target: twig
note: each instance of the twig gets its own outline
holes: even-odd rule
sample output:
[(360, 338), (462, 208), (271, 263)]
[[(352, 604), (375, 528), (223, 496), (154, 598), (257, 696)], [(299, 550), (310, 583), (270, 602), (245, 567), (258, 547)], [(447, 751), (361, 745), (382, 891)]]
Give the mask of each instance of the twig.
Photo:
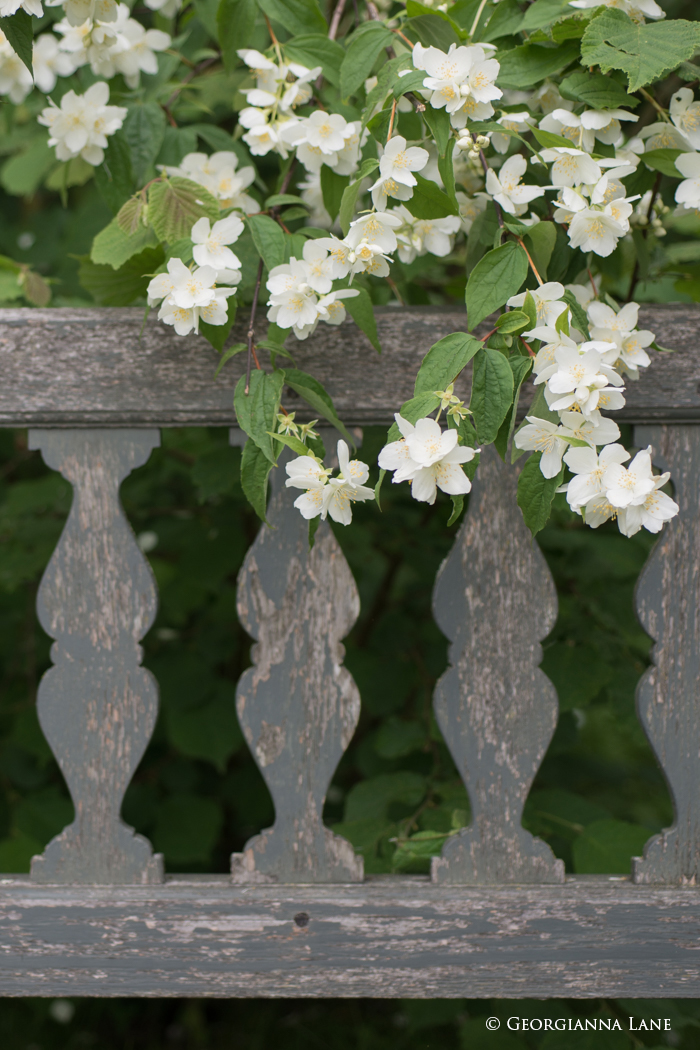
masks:
[[(662, 173), (658, 171), (647, 211), (647, 223), (642, 232), (642, 238), (646, 241), (648, 237), (649, 224), (651, 219), (655, 202), (657, 198), (662, 177)], [(631, 302), (639, 277), (639, 271), (640, 267), (638, 253), (635, 258), (635, 262), (629, 289), (625, 302)]]
[(540, 286), (545, 284), (540, 276), (529, 252), (523, 241), (519, 236), (515, 235), (518, 242), (526, 253), (530, 266)]
[(211, 56), (199, 63), (187, 74), (162, 107), (172, 125), (178, 127), (170, 111), (172, 106), (175, 102), (186, 85), (198, 75), (220, 60), (220, 54), (215, 56)]
[(481, 0), (481, 2), (478, 9), (470, 31), (469, 35), (470, 39), (474, 34), (476, 30), (485, 6), (487, 1), (488, 0)]
[(270, 37), (277, 55), (279, 64), (282, 65), (282, 55), (280, 45), (273, 30), (268, 16), (264, 13), (264, 17)]
[(599, 298), (598, 291), (596, 287), (594, 278), (591, 272), (590, 267), (587, 267), (587, 271), (591, 284), (594, 296), (597, 300)]
[(392, 105), (386, 143), (388, 144), (391, 137), (393, 128), (397, 105), (397, 101), (395, 99), (392, 104)]
[(528, 351), (529, 354), (534, 360), (537, 356), (530, 346), (521, 335), (519, 338)]
[(640, 88), (639, 91), (648, 102), (653, 106), (666, 122), (672, 123), (669, 116), (666, 111), (656, 100), (650, 93), (643, 88)]
[(259, 295), (264, 265), (262, 257), (259, 262), (248, 330), (247, 364), (246, 371), (246, 376), (245, 395), (247, 396), (249, 392), (251, 371), (253, 356), (255, 356), (255, 362), (257, 369), (261, 368), (254, 350), (255, 322)]
[(328, 36), (329, 39), (334, 40), (337, 34), (340, 22), (344, 12), (346, 0), (339, 0), (334, 10), (329, 29)]
[(406, 92), (404, 97), (410, 101), (414, 108), (417, 113), (421, 113), (425, 112), (426, 108), (425, 103), (418, 98), (414, 93), (409, 91), (410, 92)]
[(409, 40), (401, 31), (395, 28), (392, 28), (391, 31), (397, 35), (408, 45), (411, 50), (415, 47), (414, 43)]

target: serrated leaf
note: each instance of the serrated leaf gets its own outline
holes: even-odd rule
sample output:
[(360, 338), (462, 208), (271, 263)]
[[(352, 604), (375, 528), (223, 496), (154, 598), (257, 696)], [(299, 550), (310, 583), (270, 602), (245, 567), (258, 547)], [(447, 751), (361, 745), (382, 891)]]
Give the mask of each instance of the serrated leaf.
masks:
[(258, 215), (248, 216), (247, 223), (255, 245), (268, 271), (285, 262), (286, 258), (286, 252), (285, 235), (278, 223), (268, 216)]
[(172, 243), (185, 237), (190, 237), (192, 227), (199, 218), (206, 216), (213, 222), (219, 217), (219, 203), (205, 188), (194, 182), (178, 176), (153, 183), (148, 191), (149, 221), (159, 240)]
[(480, 444), (489, 444), (495, 439), (513, 400), (514, 381), (513, 374), (507, 358), (497, 350), (484, 346), (474, 358), (470, 407)]
[(345, 55), (344, 49), (337, 41), (328, 39), (327, 35), (320, 33), (297, 35), (283, 45), (284, 53), (290, 58), (310, 68), (321, 66), (325, 79), (330, 83), (336, 86), (340, 85), (340, 71)]
[(118, 226), (127, 236), (135, 234), (140, 226), (144, 226), (143, 218), (146, 207), (142, 198), (140, 196), (132, 198), (123, 205), (117, 214), (116, 219)]
[(413, 190), (413, 196), (403, 203), (416, 218), (428, 220), (440, 218), (450, 215), (455, 215), (459, 213), (459, 207), (457, 201), (453, 200), (434, 183), (416, 172), (414, 176), (417, 184)]
[(315, 411), (319, 413), (335, 427), (352, 446), (356, 444), (337, 414), (332, 399), (325, 390), (321, 383), (302, 370), (285, 368), (284, 372), (286, 385), (290, 387), (310, 405)]
[(468, 326), (471, 331), (488, 315), (505, 304), (507, 300), (518, 292), (528, 273), (528, 262), (526, 254), (522, 247), (511, 241), (489, 252), (479, 261), (470, 274), (465, 295), (468, 319)]
[(129, 108), (122, 127), (122, 133), (130, 149), (132, 169), (137, 185), (141, 186), (145, 181), (161, 148), (166, 128), (166, 117), (162, 107), (155, 102), (132, 104)]
[(115, 271), (111, 266), (94, 264), (89, 258), (82, 259), (79, 268), (79, 279), (81, 284), (93, 297), (100, 306), (128, 306), (136, 300), (145, 297), (150, 277), (164, 262), (163, 249), (159, 246), (146, 249), (137, 255), (133, 256), (121, 267)]
[(94, 238), (90, 255), (91, 261), (99, 265), (109, 265), (116, 271), (133, 256), (138, 254), (146, 248), (156, 244), (156, 238), (152, 229), (139, 224), (133, 234), (125, 234), (116, 217)]
[(249, 392), (245, 394), (246, 377), (242, 376), (237, 384), (234, 395), (234, 407), (239, 426), (258, 446), (269, 461), (274, 464), (277, 458), (277, 452), (268, 433), (274, 430), (285, 375), (283, 371), (277, 370), (270, 374), (255, 368), (251, 373)]
[(362, 162), (358, 177), (344, 190), (339, 211), (339, 221), (344, 235), (346, 235), (354, 216), (356, 204), (362, 182), (379, 167), (379, 161), (374, 158), (369, 158)]
[(531, 455), (525, 463), (518, 479), (517, 502), (522, 512), (525, 523), (534, 536), (543, 529), (549, 518), (556, 489), (561, 485), (564, 475), (564, 468), (556, 477), (548, 479), (543, 476), (540, 467), (542, 453), (536, 452)]
[(258, 516), (265, 524), (269, 524), (266, 517), (268, 480), (270, 472), (274, 465), (253, 440), (249, 439), (244, 446), (241, 458), (241, 484), (246, 497)]
[(392, 44), (393, 35), (380, 21), (364, 22), (350, 37), (340, 70), (340, 92), (342, 98), (347, 98), (356, 92), (370, 75), (377, 57), (385, 47)]
[(259, 5), (270, 19), (278, 22), (294, 36), (306, 35), (312, 33), (327, 34), (329, 28), (316, 0), (258, 0)]
[(33, 76), (32, 58), (33, 54), (33, 25), (32, 16), (21, 8), (14, 13), (0, 19), (0, 29), (4, 34), (10, 46)]
[(682, 19), (643, 24), (632, 21), (624, 12), (610, 8), (604, 10), (589, 23), (581, 42), (581, 61), (588, 66), (599, 66), (604, 73), (612, 69), (621, 69), (628, 76), (628, 90), (632, 92), (665, 76), (684, 61), (691, 58), (700, 48), (700, 24)]
[(499, 54), (500, 70), (497, 80), (497, 85), (503, 89), (522, 90), (534, 86), (546, 78), (559, 72), (579, 58), (579, 45), (577, 41), (568, 41), (555, 47), (527, 44)]
[(360, 295), (343, 300), (343, 304), (350, 315), (358, 326), (362, 330), (378, 353), (381, 353), (381, 345), (379, 341), (374, 310), (370, 296), (365, 289), (359, 289)]
[(481, 341), (466, 333), (456, 332), (441, 339), (433, 345), (423, 359), (416, 378), (414, 389), (414, 396), (424, 393), (432, 393), (436, 390), (444, 390), (459, 374), (482, 346)]
[(38, 307), (46, 307), (50, 301), (51, 297), (51, 289), (49, 284), (37, 273), (30, 269), (24, 271), (21, 281), (24, 295), (27, 300)]
[(219, 41), (223, 63), (228, 73), (235, 70), (240, 61), (236, 50), (249, 47), (254, 32), (258, 14), (258, 6), (255, 0), (219, 0), (216, 18)]
[(562, 96), (572, 101), (583, 103), (595, 109), (627, 107), (633, 109), (639, 105), (639, 100), (633, 96), (629, 95), (621, 85), (611, 77), (600, 74), (593, 74), (580, 68), (564, 79), (559, 86)]

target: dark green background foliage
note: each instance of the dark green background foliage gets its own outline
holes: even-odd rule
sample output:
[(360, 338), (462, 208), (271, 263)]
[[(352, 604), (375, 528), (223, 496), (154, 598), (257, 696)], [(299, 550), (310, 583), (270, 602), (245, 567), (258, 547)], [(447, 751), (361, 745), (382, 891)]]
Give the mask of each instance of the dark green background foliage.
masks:
[[(235, 682), (249, 662), (250, 641), (236, 621), (235, 575), (258, 527), (237, 482), (239, 451), (228, 447), (226, 429), (163, 431), (163, 447), (122, 486), (124, 506), (157, 575), (160, 591), (159, 617), (145, 641), (146, 662), (160, 680), (161, 712), (154, 739), (126, 797), (124, 817), (164, 852), (169, 871), (226, 871), (228, 855), (274, 818), (268, 793), (241, 737), (234, 710)], [(347, 663), (362, 691), (362, 721), (332, 785), (326, 815), (363, 853), (367, 870), (423, 872), (451, 830), (468, 822), (468, 799), (430, 713), (433, 684), (446, 665), (447, 644), (430, 617), (430, 595), (435, 572), (453, 541), (447, 498), (432, 509), (412, 501), (402, 487), (384, 486), (382, 514), (359, 505), (352, 528), (336, 530), (361, 592), (362, 615), (347, 640)], [(525, 824), (548, 841), (574, 872), (626, 872), (648, 836), (672, 820), (666, 787), (634, 714), (634, 687), (647, 662), (650, 642), (633, 617), (633, 585), (654, 541), (645, 532), (627, 541), (612, 528), (585, 530), (563, 504), (538, 538), (557, 581), (561, 615), (545, 647), (544, 667), (559, 689), (560, 723), (526, 806)], [(658, 1036), (561, 1036), (486, 1032), (485, 1016), (627, 1016), (673, 1016), (675, 1046), (700, 1048), (700, 1004), (607, 1002), (286, 1002), (282, 1003), (83, 1001), (67, 1023), (49, 1001), (5, 1001), (0, 1007), (0, 1046), (7, 1050), (97, 1047), (101, 1050), (265, 1048), (456, 1048), (514, 1050), (520, 1047), (614, 1049), (661, 1043)], [(0, 871), (26, 871), (30, 857), (71, 819), (72, 806), (35, 717), (34, 698), (37, 682), (48, 665), (49, 641), (35, 622), (34, 604), (39, 578), (60, 533), (70, 502), (69, 486), (26, 449), (26, 434), (0, 430), (0, 676)], [(369, 429), (364, 438), (363, 457), (374, 462), (383, 432)]]

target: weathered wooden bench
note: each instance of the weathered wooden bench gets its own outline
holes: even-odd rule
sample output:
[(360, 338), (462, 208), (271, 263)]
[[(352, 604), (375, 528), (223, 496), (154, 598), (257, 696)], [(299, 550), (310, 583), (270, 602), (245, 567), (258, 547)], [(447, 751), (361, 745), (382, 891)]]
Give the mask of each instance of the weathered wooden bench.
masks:
[[(657, 355), (642, 382), (629, 385), (626, 408), (615, 418), (636, 424), (636, 445), (653, 444), (657, 464), (671, 471), (681, 515), (666, 527), (638, 584), (638, 617), (657, 645), (638, 692), (639, 716), (669, 784), (677, 817), (672, 827), (649, 841), (629, 876), (565, 877), (562, 862), (520, 825), (523, 804), (554, 729), (558, 707), (554, 688), (539, 668), (542, 641), (554, 625), (557, 598), (545, 561), (523, 525), (515, 501), (516, 470), (485, 453), (465, 521), (435, 584), (435, 618), (450, 641), (449, 667), (436, 687), (435, 713), (470, 795), (473, 823), (449, 840), (430, 877), (363, 876), (362, 859), (321, 821), (325, 792), (357, 722), (361, 698), (343, 660), (342, 640), (359, 615), (355, 583), (330, 528), (323, 526), (309, 555), (304, 524), (275, 470), (269, 520), (285, 528), (261, 529), (240, 571), (240, 620), (257, 643), (237, 691), (242, 729), (274, 799), (277, 821), (232, 858), (232, 875), (164, 875), (162, 857), (120, 820), (121, 801), (153, 731), (158, 702), (156, 681), (141, 666), (140, 642), (154, 619), (157, 588), (119, 503), (119, 483), (158, 446), (160, 426), (227, 425), (238, 443), (231, 393), (242, 368), (237, 357), (214, 382), (215, 353), (199, 338), (180, 339), (155, 322), (132, 310), (5, 310), (0, 317), (0, 426), (30, 428), (30, 446), (74, 485), (73, 507), (38, 594), (38, 619), (56, 643), (37, 698), (41, 724), (71, 791), (76, 818), (33, 862), (30, 876), (0, 876), (0, 992), (5, 995), (270, 996), (700, 996), (700, 307), (658, 306), (643, 308), (640, 323), (678, 352)], [(461, 312), (423, 308), (379, 312), (383, 355), (379, 358), (351, 322), (321, 331), (294, 351), (299, 366), (323, 378), (344, 421), (357, 426), (390, 422), (392, 411), (411, 395), (416, 365), (431, 343), (464, 324)]]

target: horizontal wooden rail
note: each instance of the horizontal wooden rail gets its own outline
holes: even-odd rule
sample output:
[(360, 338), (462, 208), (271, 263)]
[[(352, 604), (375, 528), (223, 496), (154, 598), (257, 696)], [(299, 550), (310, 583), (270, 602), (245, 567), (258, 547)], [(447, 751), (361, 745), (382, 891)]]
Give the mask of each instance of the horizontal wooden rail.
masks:
[(35, 887), (26, 879), (0, 878), (0, 991), (1, 995), (320, 997), (697, 997), (700, 987), (700, 890), (639, 887), (613, 876), (572, 877), (561, 887), (463, 888), (434, 886), (423, 876), (373, 876), (360, 886), (236, 887), (219, 876), (177, 876), (158, 887)]
[[(8, 309), (0, 311), (0, 426), (129, 426), (232, 425), (235, 421), (232, 405), (233, 390), (244, 368), (243, 354), (232, 359), (214, 381), (217, 355), (201, 336), (180, 337), (151, 315), (144, 325), (142, 311), (134, 309)], [(391, 422), (394, 412), (412, 395), (415, 372), (426, 350), (442, 336), (465, 327), (466, 314), (460, 309), (419, 307), (376, 311), (383, 354), (379, 356), (350, 319), (338, 327), (323, 325), (305, 342), (287, 340), (298, 367), (314, 374), (325, 384), (346, 424), (369, 425)], [(640, 326), (655, 331), (660, 344), (677, 352), (653, 355), (653, 364), (639, 383), (627, 383), (627, 405), (615, 418), (638, 422), (700, 422), (700, 309), (697, 305), (645, 305), (640, 311)], [(531, 386), (523, 389), (522, 413), (532, 395)], [(242, 325), (234, 330), (232, 340), (246, 339)], [(468, 374), (457, 391), (463, 396), (468, 393)], [(295, 405), (295, 392), (287, 391), (284, 404)], [(476, 331), (486, 334), (488, 321)]]

